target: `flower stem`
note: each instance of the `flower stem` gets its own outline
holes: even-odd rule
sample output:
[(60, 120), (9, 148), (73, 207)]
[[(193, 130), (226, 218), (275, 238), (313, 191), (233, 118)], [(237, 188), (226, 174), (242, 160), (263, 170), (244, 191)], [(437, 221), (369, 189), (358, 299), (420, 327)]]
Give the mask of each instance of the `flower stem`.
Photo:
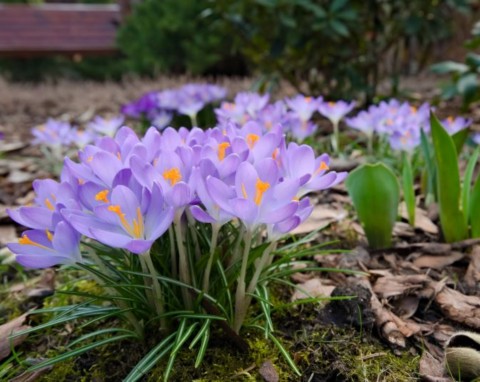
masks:
[(160, 329), (167, 329), (167, 322), (164, 316), (165, 311), (164, 306), (163, 294), (162, 293), (161, 286), (158, 279), (158, 274), (154, 266), (151, 256), (150, 249), (140, 256), (144, 256), (146, 264), (149, 270), (152, 277), (153, 294), (154, 300), (154, 304), (156, 311), (160, 318)]
[(367, 147), (367, 149), (368, 155), (372, 156), (373, 154), (373, 140), (374, 136), (373, 132), (368, 134)]
[(243, 224), (241, 224), (238, 230), (238, 236), (236, 239), (234, 246), (233, 254), (229, 261), (228, 266), (229, 267), (236, 263), (240, 258), (240, 247), (242, 239), (245, 233), (245, 228)]
[(240, 274), (237, 281), (237, 286), (235, 300), (235, 314), (233, 327), (234, 331), (238, 334), (239, 332), (246, 314), (245, 298), (246, 294), (246, 274), (250, 250), (252, 239), (252, 233), (250, 230), (246, 230), (244, 237), (244, 248), (241, 267)]
[(195, 252), (196, 260), (197, 261), (200, 259), (201, 255), (201, 251), (200, 247), (197, 233), (195, 225), (195, 220), (189, 210), (186, 210), (186, 212), (188, 223), (194, 244), (195, 248)]
[(178, 269), (176, 253), (175, 249), (175, 242), (174, 229), (171, 225), (168, 230), (169, 238), (170, 249), (171, 267), (172, 276), (173, 278), (177, 277), (178, 273)]
[(338, 153), (339, 149), (339, 122), (334, 122), (333, 125), (332, 145), (332, 148), (334, 153)]
[(212, 266), (216, 247), (217, 245), (218, 238), (218, 234), (220, 229), (220, 225), (216, 223), (212, 223), (212, 236), (210, 246), (210, 250), (208, 262), (206, 268), (204, 275), (203, 282), (203, 291), (208, 294), (209, 288), (209, 280)]
[(196, 113), (195, 115), (191, 115), (190, 117), (192, 126), (193, 127), (191, 128), (196, 127), (198, 126), (197, 119)]
[[(277, 242), (273, 241), (269, 245), (264, 251), (261, 257), (256, 264), (255, 272), (251, 280), (247, 289), (247, 294), (252, 294), (255, 290), (260, 276), (272, 252), (275, 250)], [(251, 301), (251, 296), (247, 296), (248, 301)], [(249, 302), (246, 304), (249, 305)]]
[[(189, 267), (185, 244), (183, 238), (182, 228), (181, 223), (182, 211), (176, 211), (174, 221), (174, 226), (177, 246), (179, 258), (179, 278), (181, 282), (191, 286), (190, 268)], [(182, 295), (185, 305), (187, 309), (191, 309), (193, 306), (192, 298), (186, 289), (182, 287)]]

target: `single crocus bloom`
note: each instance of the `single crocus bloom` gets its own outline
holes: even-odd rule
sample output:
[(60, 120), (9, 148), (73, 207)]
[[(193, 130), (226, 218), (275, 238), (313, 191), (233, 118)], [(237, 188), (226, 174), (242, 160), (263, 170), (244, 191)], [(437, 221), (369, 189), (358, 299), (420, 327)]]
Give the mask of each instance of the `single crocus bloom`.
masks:
[(333, 124), (338, 124), (342, 118), (343, 118), (356, 106), (356, 101), (348, 102), (342, 100), (334, 102), (321, 102), (318, 107), (318, 111), (325, 117), (329, 119)]
[(28, 230), (23, 233), (17, 243), (10, 243), (6, 245), (16, 256), (16, 261), (22, 265), (29, 268), (45, 268), (60, 264), (73, 264), (81, 261), (82, 259), (79, 247), (80, 240), (80, 236), (66, 221), (61, 221), (55, 226), (55, 231), (45, 230)]
[(150, 249), (153, 242), (163, 234), (169, 227), (173, 220), (174, 213), (173, 209), (165, 204), (160, 186), (156, 183), (150, 191), (144, 188), (138, 196), (127, 187), (120, 185), (111, 190), (100, 191), (96, 196), (104, 203), (94, 208), (93, 212), (64, 209), (62, 213), (77, 231), (104, 244), (117, 248), (124, 248), (136, 254), (140, 254)]
[(124, 116), (119, 116), (108, 119), (98, 116), (88, 124), (88, 128), (97, 133), (107, 136), (113, 137), (117, 131), (123, 124), (125, 120)]
[(310, 120), (312, 116), (318, 109), (322, 101), (322, 97), (317, 98), (311, 97), (306, 97), (300, 94), (294, 97), (290, 98), (286, 98), (285, 101), (289, 108), (299, 117), (301, 121), (306, 122)]
[(457, 117), (455, 118), (451, 116), (441, 122), (442, 124), (449, 134), (449, 135), (453, 135), (458, 132), (467, 128), (472, 124), (472, 119), (465, 118), (461, 117)]

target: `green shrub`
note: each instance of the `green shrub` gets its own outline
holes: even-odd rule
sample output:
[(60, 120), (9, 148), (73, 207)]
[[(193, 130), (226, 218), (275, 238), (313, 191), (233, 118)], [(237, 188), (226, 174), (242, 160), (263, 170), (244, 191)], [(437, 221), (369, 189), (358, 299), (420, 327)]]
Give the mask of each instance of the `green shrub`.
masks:
[(219, 0), (211, 3), (212, 12), (227, 22), (231, 34), (237, 38), (237, 45), (252, 65), (268, 78), (284, 78), (306, 94), (325, 94), (334, 98), (346, 97), (351, 98), (362, 92), (368, 101), (376, 94), (378, 83), (385, 74), (395, 79), (408, 61), (404, 56), (413, 46), (417, 47), (416, 59), (420, 64), (433, 42), (448, 36), (453, 9), (467, 9), (467, 0), (426, 0), (422, 1), (386, 0), (250, 0), (239, 1)]
[(220, 29), (221, 25), (217, 20), (206, 19), (203, 12), (209, 2), (205, 0), (146, 0), (136, 6), (119, 31), (118, 42), (121, 49), (127, 56), (127, 65), (136, 72), (150, 75), (160, 72), (183, 73), (187, 71), (194, 74), (203, 74), (231, 56), (230, 43), (230, 38)]

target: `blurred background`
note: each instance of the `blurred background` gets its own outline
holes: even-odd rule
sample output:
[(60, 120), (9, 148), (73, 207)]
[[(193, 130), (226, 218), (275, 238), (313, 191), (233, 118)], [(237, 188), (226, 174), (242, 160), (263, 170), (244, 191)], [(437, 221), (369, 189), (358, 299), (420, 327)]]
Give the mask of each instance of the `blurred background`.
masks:
[[(410, 97), (419, 91), (424, 97), (458, 98), (465, 108), (480, 98), (478, 71), (480, 56), (475, 53), (480, 45), (480, 28), (475, 28), (475, 22), (480, 19), (480, 6), (477, 0), (240, 0), (82, 0), (4, 0), (0, 5), (0, 126), (6, 113), (13, 114), (14, 109), (32, 115), (37, 102), (42, 102), (40, 110), (35, 113), (40, 123), (45, 117), (62, 113), (57, 108), (60, 99), (80, 103), (86, 98), (89, 104), (107, 102), (114, 108), (146, 91), (183, 83), (191, 79), (232, 84), (232, 92), (243, 89), (321, 95), (330, 99), (356, 99), (366, 104), (378, 101), (381, 97), (400, 96), (408, 89)], [(443, 76), (443, 83), (439, 83), (432, 73)]]

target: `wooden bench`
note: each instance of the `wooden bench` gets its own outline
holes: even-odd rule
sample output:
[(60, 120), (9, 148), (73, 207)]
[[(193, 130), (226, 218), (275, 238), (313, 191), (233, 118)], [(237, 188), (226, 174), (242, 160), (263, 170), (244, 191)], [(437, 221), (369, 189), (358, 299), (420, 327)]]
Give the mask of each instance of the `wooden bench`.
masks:
[(14, 4), (8, 5), (0, 4), (0, 57), (21, 57), (44, 56), (58, 54), (74, 56), (79, 55), (109, 55), (117, 52), (115, 41), (117, 29), (126, 10), (119, 4), (98, 5), (86, 4), (52, 4), (32, 5)]

